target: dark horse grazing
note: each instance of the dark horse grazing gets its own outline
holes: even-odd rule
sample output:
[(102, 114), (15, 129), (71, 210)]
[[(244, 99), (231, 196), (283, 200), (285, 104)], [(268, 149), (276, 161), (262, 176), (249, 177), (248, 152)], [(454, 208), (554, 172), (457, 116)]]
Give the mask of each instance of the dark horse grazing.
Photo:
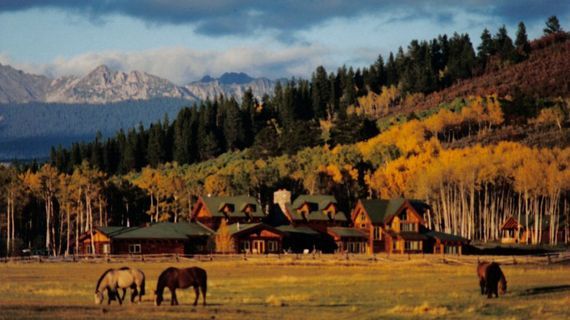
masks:
[[(131, 299), (132, 303), (138, 294), (139, 302), (141, 302), (142, 297), (145, 293), (145, 276), (143, 272), (137, 269), (133, 269), (128, 267), (123, 267), (119, 269), (108, 269), (102, 274), (97, 283), (95, 293), (95, 304), (101, 304), (104, 299), (104, 291), (107, 290), (108, 296), (108, 304), (116, 298), (121, 305), (126, 293), (126, 288), (132, 288)], [(118, 290), (123, 288), (123, 294), (122, 298)]]
[(497, 297), (499, 296), (499, 292), (503, 295), (507, 292), (507, 282), (505, 276), (500, 268), (498, 263), (492, 262), (493, 263), (485, 262), (479, 262), (477, 268), (477, 273), (481, 290), (481, 295), (487, 294), (487, 298), (492, 298), (493, 293)]
[(199, 298), (200, 289), (201, 289), (203, 298), (203, 305), (206, 305), (207, 278), (207, 274), (205, 270), (199, 267), (195, 267), (180, 269), (172, 267), (169, 267), (161, 273), (158, 279), (157, 286), (155, 293), (155, 305), (160, 305), (163, 300), (164, 287), (170, 288), (171, 296), (171, 305), (179, 305), (176, 295), (176, 288), (184, 289), (193, 286), (196, 295), (194, 303), (194, 307), (197, 303)]

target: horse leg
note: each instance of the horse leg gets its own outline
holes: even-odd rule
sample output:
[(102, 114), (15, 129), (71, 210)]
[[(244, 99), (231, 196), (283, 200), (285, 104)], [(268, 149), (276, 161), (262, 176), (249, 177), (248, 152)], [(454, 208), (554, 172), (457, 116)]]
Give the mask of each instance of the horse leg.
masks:
[(199, 291), (199, 287), (197, 286), (192, 287), (194, 288), (195, 294), (195, 300), (193, 304), (195, 306), (196, 306), (198, 301), (200, 292)]
[(171, 289), (171, 305), (178, 305), (178, 302), (175, 289)]
[(115, 289), (116, 294), (119, 304), (122, 305), (123, 299), (122, 299), (120, 294), (118, 290), (118, 289), (119, 288)]
[(123, 294), (121, 300), (125, 301), (124, 300), (126, 296), (126, 293), (127, 289), (125, 288), (121, 289), (123, 290)]
[(108, 288), (107, 290), (108, 300), (108, 305), (110, 305), (112, 300), (113, 299), (114, 299), (113, 293), (111, 289)]
[(207, 288), (204, 284), (201, 288), (203, 297), (203, 306), (207, 305), (206, 304), (206, 294)]
[(485, 281), (484, 279), (480, 279), (479, 284), (480, 284), (481, 294), (482, 295), (486, 294), (485, 293)]
[(136, 295), (137, 297), (138, 291), (136, 286), (132, 289), (131, 298), (131, 303), (134, 303), (135, 299)]

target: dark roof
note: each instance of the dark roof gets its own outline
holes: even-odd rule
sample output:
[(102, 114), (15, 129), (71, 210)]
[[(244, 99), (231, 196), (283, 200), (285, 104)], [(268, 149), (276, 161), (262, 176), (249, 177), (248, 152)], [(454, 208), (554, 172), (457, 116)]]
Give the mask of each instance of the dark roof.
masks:
[[(277, 234), (282, 235), (282, 233), (280, 230), (263, 223), (253, 223), (249, 224), (241, 223), (235, 223), (227, 226), (230, 235), (234, 235), (242, 233), (247, 233), (248, 231), (252, 231), (260, 229), (268, 230)], [(220, 231), (219, 229), (218, 232)]]
[(403, 239), (406, 240), (419, 241), (426, 240), (429, 238), (425, 235), (417, 232), (401, 232), (397, 234), (397, 235)]
[(249, 205), (253, 206), (253, 210), (251, 213), (251, 217), (263, 217), (265, 216), (260, 205), (255, 198), (247, 195), (239, 195), (241, 196), (223, 197), (224, 196), (216, 197), (201, 197), (201, 198), (208, 209), (214, 217), (225, 217), (221, 210), (226, 206), (230, 206), (233, 210), (230, 214), (231, 217), (246, 217), (246, 216), (243, 210)]
[(513, 217), (511, 215), (510, 217), (506, 219), (501, 227), (501, 230), (508, 229), (518, 229), (519, 222)]
[(290, 225), (284, 225), (277, 227), (277, 229), (283, 232), (291, 234), (292, 233), (298, 234), (311, 235), (318, 236), (319, 234), (318, 232), (314, 230), (307, 226), (297, 226), (297, 227)]
[(233, 223), (235, 224), (228, 225), (227, 228), (230, 234), (232, 235), (236, 233), (254, 229), (259, 226), (263, 225), (263, 223), (253, 223), (249, 224), (241, 223)]
[(198, 222), (194, 223), (180, 222), (181, 223), (162, 222), (148, 226), (132, 228), (125, 232), (120, 233), (112, 237), (115, 239), (162, 239), (181, 240), (185, 240), (190, 237), (203, 236), (209, 236), (214, 233), (211, 229)]
[(436, 231), (429, 230), (429, 231), (423, 233), (429, 238), (434, 238), (439, 240), (442, 242), (469, 242), (469, 240), (460, 236), (455, 235)]
[(327, 227), (327, 232), (332, 234), (341, 238), (350, 237), (355, 238), (353, 237), (364, 238), (368, 238), (367, 234), (359, 230), (354, 228), (342, 227), (329, 227), (328, 229)]
[(111, 237), (120, 233), (128, 231), (133, 228), (132, 227), (114, 226), (103, 226), (99, 227), (95, 228), (107, 236)]
[[(323, 212), (330, 204), (337, 204), (336, 199), (331, 195), (301, 195), (294, 200), (292, 204), (287, 204), (286, 207), (288, 211), (291, 215), (293, 220), (303, 220), (303, 217), (296, 211), (306, 203), (308, 204), (311, 211), (306, 215), (307, 221), (328, 221), (329, 219), (328, 215)], [(346, 215), (341, 211), (337, 211), (334, 217), (334, 220), (341, 221), (347, 221)]]
[(407, 200), (414, 209), (421, 215), (429, 206), (423, 202), (418, 200), (409, 199), (401, 198), (395, 198), (393, 199), (363, 199), (359, 200), (369, 216), (373, 224), (385, 223), (393, 217)]

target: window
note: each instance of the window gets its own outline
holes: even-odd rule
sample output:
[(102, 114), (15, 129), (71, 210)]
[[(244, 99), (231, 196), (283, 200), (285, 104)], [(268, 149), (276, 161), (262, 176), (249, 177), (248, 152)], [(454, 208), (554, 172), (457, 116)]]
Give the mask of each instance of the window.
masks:
[(278, 242), (273, 240), (269, 240), (271, 241), (268, 241), (268, 252), (277, 252), (278, 250)]
[(86, 252), (87, 254), (91, 254), (93, 253), (92, 248), (90, 242), (86, 247)]
[(376, 240), (382, 240), (382, 228), (379, 226), (375, 226), (373, 230), (373, 239)]
[(250, 250), (250, 244), (249, 240), (244, 241), (240, 242), (240, 251), (243, 252), (249, 252)]
[(130, 254), (140, 254), (141, 252), (141, 244), (129, 244), (129, 245), (128, 249)]
[(408, 251), (417, 251), (422, 250), (422, 248), (421, 241), (405, 241), (405, 250)]
[(401, 223), (400, 226), (400, 231), (413, 231), (417, 232), (418, 230), (418, 224), (414, 223)]
[(109, 254), (110, 252), (110, 245), (108, 244), (103, 244), (103, 253), (105, 254)]
[(404, 221), (407, 220), (407, 212), (405, 209), (400, 215), (400, 220)]

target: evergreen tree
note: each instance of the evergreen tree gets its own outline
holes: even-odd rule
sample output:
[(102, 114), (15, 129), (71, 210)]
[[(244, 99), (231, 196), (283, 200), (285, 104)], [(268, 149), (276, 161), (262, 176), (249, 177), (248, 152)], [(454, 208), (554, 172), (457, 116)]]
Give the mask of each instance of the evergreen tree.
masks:
[(326, 117), (327, 104), (330, 100), (330, 86), (328, 82), (328, 78), (326, 70), (323, 66), (319, 66), (313, 74), (311, 82), (311, 90), (312, 104), (313, 114), (315, 118), (322, 119)]
[(493, 40), (494, 46), (496, 48), (497, 52), (503, 61), (505, 60), (512, 59), (514, 51), (514, 48), (512, 40), (509, 36), (505, 25), (503, 25), (498, 31)]
[(526, 30), (526, 28), (523, 22), (522, 21), (518, 23), (518, 28), (515, 42), (517, 58), (518, 61), (522, 60), (526, 58), (530, 52), (531, 49)]
[(486, 62), (488, 58), (494, 54), (495, 50), (493, 40), (491, 34), (487, 28), (485, 28), (481, 36), (481, 42), (479, 46), (478, 47), (478, 57), (481, 61)]
[(225, 114), (223, 126), (223, 131), (225, 139), (226, 146), (228, 151), (233, 151), (238, 150), (244, 147), (245, 143), (244, 142), (245, 138), (244, 133), (243, 118), (237, 103), (232, 97), (231, 99), (226, 102), (225, 107)]
[(546, 26), (543, 30), (544, 34), (547, 35), (560, 32), (563, 31), (560, 25), (559, 21), (557, 17), (553, 15), (549, 17), (545, 24), (546, 24)]
[(386, 65), (386, 86), (397, 86), (398, 84), (398, 74), (397, 67), (395, 61), (394, 56), (392, 52), (390, 52), (390, 53), (387, 64)]

